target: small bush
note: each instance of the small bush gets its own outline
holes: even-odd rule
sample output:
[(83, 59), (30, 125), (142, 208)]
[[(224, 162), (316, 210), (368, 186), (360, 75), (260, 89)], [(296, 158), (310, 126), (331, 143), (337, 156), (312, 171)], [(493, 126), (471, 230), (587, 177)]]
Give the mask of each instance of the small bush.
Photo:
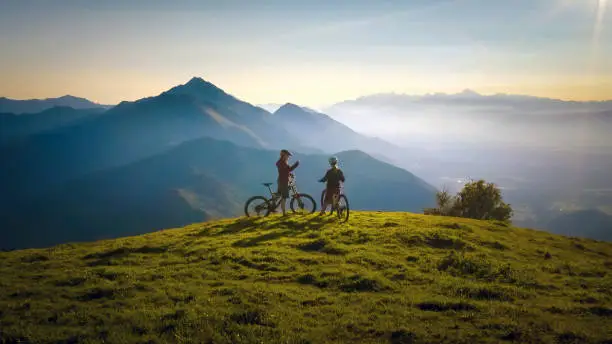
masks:
[(483, 180), (469, 182), (465, 184), (463, 189), (456, 195), (451, 195), (448, 191), (444, 189), (436, 194), (436, 198), (437, 208), (424, 208), (424, 214), (429, 215), (447, 216), (460, 217), (484, 220), (509, 221), (513, 214), (513, 211), (510, 205), (503, 202), (502, 198), (501, 191), (494, 183), (488, 183)]

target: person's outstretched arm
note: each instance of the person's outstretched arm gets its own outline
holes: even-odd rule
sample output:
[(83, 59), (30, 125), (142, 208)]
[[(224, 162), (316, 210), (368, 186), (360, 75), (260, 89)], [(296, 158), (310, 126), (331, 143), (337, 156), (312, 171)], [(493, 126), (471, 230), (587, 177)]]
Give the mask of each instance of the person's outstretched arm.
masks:
[(292, 171), (299, 166), (299, 160), (297, 161), (290, 167), (290, 171)]
[(320, 182), (326, 182), (328, 179), (329, 171), (327, 171), (323, 178), (318, 181)]

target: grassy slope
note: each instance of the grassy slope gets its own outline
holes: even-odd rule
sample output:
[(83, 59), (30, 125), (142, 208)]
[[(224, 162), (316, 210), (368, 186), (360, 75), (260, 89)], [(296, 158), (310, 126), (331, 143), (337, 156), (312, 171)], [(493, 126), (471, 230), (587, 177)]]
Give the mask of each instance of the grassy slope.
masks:
[(188, 343), (321, 343), (325, 342), (442, 343), (469, 343), (511, 341), (526, 343), (612, 343), (612, 244), (583, 239), (568, 238), (537, 231), (512, 228), (493, 223), (401, 213), (356, 212), (348, 224), (339, 224), (329, 218), (307, 217), (223, 220), (114, 240), (0, 253), (0, 342), (13, 342), (20, 338), (40, 343), (55, 342), (160, 343), (165, 342)]

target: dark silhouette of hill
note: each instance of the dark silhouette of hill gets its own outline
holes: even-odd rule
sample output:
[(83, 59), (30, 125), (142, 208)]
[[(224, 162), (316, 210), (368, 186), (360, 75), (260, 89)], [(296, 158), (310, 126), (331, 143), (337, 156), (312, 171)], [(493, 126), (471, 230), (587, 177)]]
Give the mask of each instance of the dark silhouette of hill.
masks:
[(86, 119), (90, 119), (106, 111), (101, 108), (79, 109), (63, 106), (57, 106), (42, 111), (38, 113), (17, 115), (8, 113), (0, 114), (0, 144), (16, 139), (24, 139), (28, 136), (69, 125), (77, 123), (82, 120)]
[[(267, 191), (260, 183), (275, 182), (278, 151), (249, 148), (232, 143), (208, 138), (201, 138), (183, 143), (167, 151), (131, 164), (91, 174), (57, 188), (36, 200), (14, 204), (13, 211), (5, 215), (1, 240), (5, 248), (46, 246), (69, 241), (85, 241), (138, 234), (164, 228), (183, 226), (195, 222), (216, 218), (241, 215), (247, 197), (258, 194), (266, 195)], [(420, 212), (425, 207), (433, 204), (435, 189), (409, 172), (377, 160), (362, 152), (353, 150), (337, 153), (347, 178), (346, 191), (353, 209), (359, 209)], [(299, 190), (312, 194), (317, 201), (324, 186), (317, 182), (327, 168), (327, 156), (295, 153), (301, 164), (296, 173)]]
[(107, 109), (113, 106), (108, 105), (103, 105), (92, 102), (84, 98), (81, 98), (67, 95), (62, 97), (54, 98), (38, 99), (18, 100), (0, 97), (0, 113), (12, 113), (16, 114), (31, 113), (36, 113), (55, 107), (70, 107), (76, 109), (90, 109), (94, 108), (103, 109)]
[(586, 209), (582, 210), (573, 211), (558, 215), (548, 222), (546, 228), (555, 233), (563, 235), (590, 238), (594, 238), (598, 240), (612, 241), (612, 216), (596, 209)]

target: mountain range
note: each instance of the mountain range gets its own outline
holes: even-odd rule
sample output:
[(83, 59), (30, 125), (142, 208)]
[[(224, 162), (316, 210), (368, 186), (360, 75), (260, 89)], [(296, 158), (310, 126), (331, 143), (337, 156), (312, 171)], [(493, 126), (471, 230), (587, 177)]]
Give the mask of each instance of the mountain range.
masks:
[(472, 106), (476, 105), (481, 106), (505, 106), (514, 108), (555, 110), (568, 107), (592, 110), (608, 110), (612, 108), (612, 100), (604, 101), (570, 101), (551, 98), (523, 95), (500, 93), (489, 95), (484, 95), (470, 89), (466, 89), (458, 93), (453, 94), (445, 93), (432, 93), (420, 95), (415, 95), (392, 93), (382, 93), (363, 96), (356, 99), (343, 101), (332, 105), (324, 109), (325, 113), (341, 107), (365, 105), (374, 106), (382, 106), (391, 107), (424, 104), (432, 105), (436, 103), (442, 105), (446, 104)]
[[(87, 115), (67, 124), (61, 120), (40, 130), (0, 145), (0, 152), (7, 162), (0, 170), (1, 206), (0, 241), (5, 248), (42, 246), (77, 240), (91, 240), (140, 233), (162, 228), (184, 225), (194, 221), (241, 214), (243, 204), (248, 196), (266, 192), (260, 183), (276, 181), (275, 163), (280, 148), (291, 149), (302, 161), (298, 174), (299, 188), (318, 199), (323, 186), (315, 182), (324, 174), (328, 154), (337, 154), (349, 180), (346, 190), (355, 209), (405, 210), (417, 212), (432, 204), (435, 188), (409, 172), (373, 158), (374, 154), (384, 155), (400, 148), (378, 139), (363, 136), (322, 114), (290, 104), (283, 106), (273, 114), (236, 98), (201, 78), (193, 78), (188, 82), (155, 96), (131, 102), (123, 102), (103, 112)], [(27, 114), (33, 118), (45, 118), (42, 114)]]
[[(356, 131), (333, 116), (291, 103), (278, 106), (273, 113), (236, 98), (210, 82), (196, 76), (187, 82), (154, 96), (134, 101), (126, 101), (112, 107), (74, 108), (56, 105), (37, 113), (0, 113), (0, 152), (5, 162), (0, 168), (0, 240), (6, 248), (40, 246), (75, 240), (89, 240), (141, 233), (167, 227), (181, 226), (194, 221), (241, 215), (243, 202), (250, 196), (267, 192), (259, 183), (275, 181), (276, 172), (273, 165), (281, 148), (291, 149), (303, 163), (298, 172), (299, 187), (317, 199), (322, 187), (315, 182), (324, 172), (328, 155), (337, 154), (350, 182), (346, 188), (355, 209), (412, 211), (419, 212), (432, 203), (435, 190), (430, 184), (437, 173), (452, 173), (448, 159), (459, 162), (461, 148), (454, 146), (446, 155), (433, 153), (427, 145), (402, 146)], [(547, 211), (544, 228), (566, 234), (587, 236), (606, 240), (607, 214), (599, 213), (591, 231), (584, 231), (577, 222), (587, 223), (589, 211), (579, 214), (563, 213), (574, 220), (566, 222)], [(428, 99), (471, 100), (486, 99), (554, 102), (559, 101), (522, 96), (482, 96), (470, 90), (454, 95), (433, 95)], [(606, 122), (610, 113), (605, 102), (594, 103), (600, 121)], [(392, 107), (394, 95), (363, 97)], [(387, 113), (377, 113), (378, 123), (396, 130), (402, 129), (388, 121)], [(478, 152), (474, 152), (469, 170), (479, 167)], [(560, 112), (558, 118), (571, 120), (571, 115)], [(487, 169), (493, 168), (497, 162), (486, 160)], [(534, 193), (540, 183), (532, 182), (530, 187)], [(420, 178), (411, 173), (414, 165)], [(536, 207), (546, 208), (542, 200)]]
[(321, 151), (300, 146), (292, 135), (271, 119), (272, 115), (264, 110), (232, 97), (213, 85), (199, 78), (194, 78), (187, 83), (173, 88), (156, 96), (142, 99), (132, 102), (122, 102), (101, 115), (53, 130), (39, 133), (22, 140), (1, 146), (0, 153), (11, 162), (0, 171), (1, 183), (6, 191), (0, 197), (0, 202), (11, 202), (16, 199), (31, 197), (46, 192), (51, 187), (85, 174), (108, 168), (120, 166), (167, 150), (182, 142), (207, 136), (215, 139), (228, 140), (247, 147), (276, 148), (280, 147), (314, 153)]
[(111, 105), (104, 105), (95, 103), (86, 99), (69, 95), (65, 95), (65, 96), (54, 98), (21, 100), (11, 99), (4, 97), (0, 97), (0, 113), (11, 113), (15, 114), (36, 113), (55, 107), (69, 107), (75, 109), (90, 109), (94, 108), (105, 109), (112, 107)]

